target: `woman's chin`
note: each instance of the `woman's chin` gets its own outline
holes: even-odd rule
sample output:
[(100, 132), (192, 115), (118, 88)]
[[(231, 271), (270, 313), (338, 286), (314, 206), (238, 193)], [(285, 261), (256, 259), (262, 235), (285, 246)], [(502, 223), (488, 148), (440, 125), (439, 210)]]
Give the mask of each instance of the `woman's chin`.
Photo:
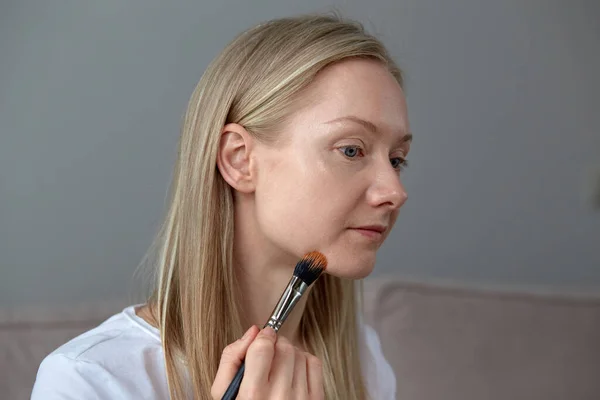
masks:
[(347, 279), (352, 279), (356, 280), (365, 278), (370, 275), (374, 268), (374, 262), (370, 262), (358, 263), (355, 261), (351, 263), (333, 263), (328, 266), (327, 271), (328, 274), (334, 276)]
[(368, 276), (373, 271), (376, 260), (376, 250), (349, 246), (345, 244), (342, 246), (322, 246), (319, 250), (327, 259), (326, 273), (333, 276), (349, 279), (362, 279)]

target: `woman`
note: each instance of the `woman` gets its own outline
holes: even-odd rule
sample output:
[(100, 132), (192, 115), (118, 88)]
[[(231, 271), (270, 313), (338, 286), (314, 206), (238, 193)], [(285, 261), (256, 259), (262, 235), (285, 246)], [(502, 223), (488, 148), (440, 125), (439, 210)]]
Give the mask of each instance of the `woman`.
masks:
[[(389, 233), (407, 196), (398, 175), (405, 165), (411, 139), (401, 73), (378, 40), (365, 33), (358, 23), (320, 15), (272, 20), (241, 34), (212, 62), (194, 91), (185, 116), (168, 212), (156, 244), (157, 286), (146, 305), (132, 306), (56, 350), (40, 365), (32, 399), (154, 399), (169, 398), (220, 399), (243, 359), (247, 364), (238, 399), (395, 399), (395, 375), (383, 356), (376, 333), (360, 321), (354, 281), (368, 275), (374, 267), (376, 252)], [(259, 332), (288, 281), (298, 259), (315, 248), (328, 257), (327, 271), (302, 299), (277, 335), (269, 328)]]

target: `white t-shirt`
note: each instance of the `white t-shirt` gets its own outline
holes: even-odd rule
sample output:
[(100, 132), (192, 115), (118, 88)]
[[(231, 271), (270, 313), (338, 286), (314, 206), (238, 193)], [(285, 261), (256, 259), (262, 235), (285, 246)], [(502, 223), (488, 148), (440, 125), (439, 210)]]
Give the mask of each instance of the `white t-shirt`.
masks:
[[(45, 358), (39, 368), (31, 399), (36, 400), (59, 400), (169, 399), (165, 366), (159, 331), (137, 315), (135, 311), (137, 306), (130, 306), (93, 329), (73, 339), (60, 347)], [(361, 348), (367, 387), (370, 397), (375, 400), (395, 400), (396, 382), (394, 373), (382, 353), (378, 336), (371, 327), (364, 325), (365, 349)]]

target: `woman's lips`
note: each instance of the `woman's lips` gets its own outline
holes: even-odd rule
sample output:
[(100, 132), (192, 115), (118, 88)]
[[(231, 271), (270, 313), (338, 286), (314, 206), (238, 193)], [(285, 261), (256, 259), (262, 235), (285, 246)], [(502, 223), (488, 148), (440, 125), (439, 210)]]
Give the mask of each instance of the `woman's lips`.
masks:
[(379, 227), (359, 227), (355, 228), (349, 228), (352, 230), (362, 235), (363, 236), (373, 240), (379, 240), (383, 237), (383, 233), (385, 230), (385, 228)]

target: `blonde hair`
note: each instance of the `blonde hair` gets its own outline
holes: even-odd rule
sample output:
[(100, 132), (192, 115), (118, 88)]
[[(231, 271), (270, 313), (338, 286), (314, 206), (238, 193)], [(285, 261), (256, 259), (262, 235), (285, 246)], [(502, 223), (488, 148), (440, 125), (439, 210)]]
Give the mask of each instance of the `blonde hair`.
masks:
[[(232, 264), (234, 239), (233, 192), (217, 170), (216, 160), (222, 128), (228, 123), (241, 124), (258, 140), (267, 142), (275, 139), (276, 130), (293, 111), (294, 102), (325, 66), (351, 58), (375, 59), (385, 65), (402, 86), (402, 74), (390, 58), (381, 42), (364, 31), (361, 24), (332, 15), (309, 15), (268, 21), (244, 32), (231, 42), (208, 67), (191, 96), (184, 119), (167, 215), (155, 243), (157, 270), (156, 286), (149, 302), (161, 335), (171, 398), (179, 400), (193, 394), (194, 399), (210, 399), (210, 391), (223, 348), (240, 337), (243, 332)], [(359, 354), (358, 299), (353, 281), (325, 275), (315, 283), (300, 324), (301, 336), (307, 349), (323, 361), (325, 392), (328, 399), (361, 400), (367, 398)]]

